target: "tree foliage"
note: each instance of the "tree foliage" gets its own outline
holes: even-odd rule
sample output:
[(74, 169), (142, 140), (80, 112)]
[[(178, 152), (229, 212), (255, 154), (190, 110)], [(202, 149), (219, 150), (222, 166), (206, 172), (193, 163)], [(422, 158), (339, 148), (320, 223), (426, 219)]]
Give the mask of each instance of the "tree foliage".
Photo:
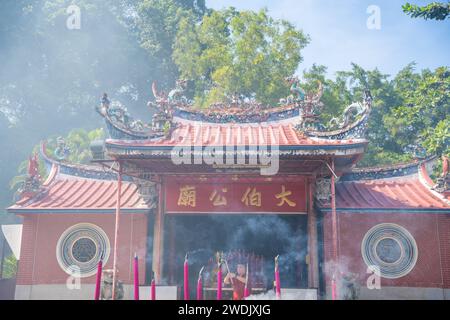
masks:
[(394, 77), (381, 73), (377, 70), (366, 70), (353, 63), (351, 71), (337, 72), (335, 80), (326, 79), (326, 67), (314, 65), (311, 69), (304, 71), (303, 76), (306, 82), (305, 88), (312, 88), (319, 79), (324, 85), (324, 93), (322, 99), (325, 105), (321, 118), (322, 122), (326, 123), (331, 117), (338, 116), (347, 105), (354, 101), (360, 101), (365, 87), (370, 89), (374, 100), (368, 126), (369, 147), (359, 166), (369, 166), (389, 164), (408, 161), (412, 158), (415, 147), (424, 147), (429, 154), (449, 154), (449, 116), (450, 112), (449, 99), (450, 93), (448, 69), (444, 67), (438, 68), (434, 71), (424, 70), (419, 73), (415, 71), (415, 63), (410, 63)]
[(137, 36), (139, 40), (140, 46), (146, 50), (149, 56), (157, 62), (155, 66), (159, 75), (158, 80), (163, 86), (168, 87), (172, 86), (179, 74), (178, 69), (172, 58), (173, 45), (179, 26), (180, 19), (189, 12), (195, 24), (206, 13), (205, 0), (196, 1), (192, 0), (145, 0), (143, 1), (128, 1), (136, 15), (128, 21), (131, 28)]
[[(90, 149), (91, 142), (105, 138), (105, 134), (103, 128), (95, 129), (90, 131), (80, 128), (71, 130), (64, 139), (67, 147), (69, 150), (69, 156), (64, 160), (70, 163), (85, 164), (89, 164), (92, 159), (92, 155)], [(10, 184), (11, 189), (16, 190), (26, 178), (27, 176), (28, 159), (21, 162), (17, 170), (19, 174), (11, 179)], [(54, 158), (54, 154), (57, 144), (57, 136), (50, 136), (47, 142), (46, 147), (47, 154), (50, 158)], [(46, 177), (45, 165), (42, 159), (40, 157), (39, 164), (39, 173), (44, 181)], [(40, 154), (41, 145), (38, 144), (33, 147), (31, 154), (34, 153)]]
[[(0, 186), (4, 186), (4, 192), (0, 192), (0, 209), (10, 205), (12, 195), (7, 185), (14, 175), (18, 164), (28, 157), (30, 150), (41, 140), (53, 135), (66, 135), (71, 128), (83, 127), (86, 131), (101, 126), (103, 121), (93, 111), (103, 92), (108, 92), (111, 98), (120, 100), (137, 117), (149, 116), (144, 106), (151, 97), (150, 85), (153, 80), (165, 79), (168, 87), (172, 86), (179, 74), (171, 58), (173, 39), (169, 37), (164, 41), (164, 30), (171, 30), (170, 35), (175, 36), (178, 21), (170, 17), (177, 9), (196, 12), (200, 15), (205, 9), (203, 0), (166, 0), (162, 1), (140, 0), (1, 0), (0, 5), (0, 59), (2, 66), (0, 77), (0, 149), (4, 151), (0, 156)], [(81, 18), (81, 29), (70, 30), (66, 27), (67, 9), (72, 3), (80, 8)], [(158, 46), (162, 49), (156, 52), (148, 49)], [(163, 20), (154, 15), (165, 13)], [(166, 11), (164, 6), (172, 5), (173, 9)], [(157, 37), (149, 38), (154, 33)]]
[(402, 8), (404, 12), (414, 18), (420, 17), (420, 18), (436, 20), (443, 20), (447, 19), (450, 15), (450, 2), (445, 3), (439, 2), (433, 2), (425, 6), (420, 6), (408, 3), (404, 4)]
[[(396, 77), (395, 81), (399, 85), (399, 89), (402, 99), (402, 103), (395, 107), (392, 112), (385, 119), (385, 124), (389, 129), (399, 145), (405, 147), (418, 143), (427, 149), (430, 154), (449, 154), (450, 133), (448, 129), (450, 125), (450, 71), (445, 67), (441, 67), (432, 72), (426, 69), (420, 74), (411, 75), (409, 70), (405, 70)], [(404, 89), (405, 82), (411, 87), (406, 90), (400, 90)]]
[(213, 11), (204, 16), (200, 23), (196, 23), (192, 15), (186, 15), (180, 22), (179, 28), (174, 46), (174, 60), (178, 66), (182, 77), (193, 80), (195, 88), (195, 99), (198, 105), (205, 106), (213, 102), (223, 101), (236, 94), (250, 99), (254, 98), (263, 103), (276, 103), (278, 99), (288, 94), (288, 87), (284, 79), (295, 72), (302, 58), (300, 53), (309, 41), (302, 31), (298, 30), (290, 23), (284, 20), (277, 20), (270, 17), (265, 9), (258, 12), (248, 11), (238, 11), (233, 8), (220, 11)]
[(15, 278), (17, 273), (18, 261), (13, 254), (12, 254), (7, 257), (6, 257), (4, 261), (2, 278), (5, 279), (10, 279)]

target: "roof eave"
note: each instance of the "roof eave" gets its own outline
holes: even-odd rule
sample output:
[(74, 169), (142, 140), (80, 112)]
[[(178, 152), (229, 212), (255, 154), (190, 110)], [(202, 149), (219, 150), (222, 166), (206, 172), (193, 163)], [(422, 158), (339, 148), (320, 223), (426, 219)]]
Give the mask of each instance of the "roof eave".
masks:
[[(30, 215), (39, 214), (114, 214), (116, 209), (110, 208), (101, 208), (97, 209), (83, 208), (58, 208), (60, 209), (52, 208), (20, 208), (10, 207), (6, 209), (8, 213), (11, 213), (19, 215), (25, 215), (32, 214)], [(126, 214), (149, 214), (152, 210), (148, 208), (121, 208), (119, 212)]]
[[(420, 214), (425, 213), (446, 214), (450, 214), (450, 208), (435, 208), (431, 207), (427, 208), (415, 208), (417, 207), (409, 208), (407, 207), (403, 208), (390, 208), (386, 207), (380, 208), (356, 208), (354, 207), (350, 208), (346, 208), (342, 207), (340, 208), (336, 208), (336, 212), (347, 213), (389, 213), (387, 214), (394, 213), (409, 213)], [(317, 207), (320, 211), (327, 212), (331, 212), (331, 207)]]

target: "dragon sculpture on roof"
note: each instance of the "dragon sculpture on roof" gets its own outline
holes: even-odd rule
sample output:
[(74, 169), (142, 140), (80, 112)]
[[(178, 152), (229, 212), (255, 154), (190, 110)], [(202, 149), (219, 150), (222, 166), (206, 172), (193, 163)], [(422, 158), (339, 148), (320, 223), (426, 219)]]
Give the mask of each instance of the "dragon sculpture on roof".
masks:
[(143, 139), (150, 139), (170, 136), (179, 121), (174, 121), (175, 117), (179, 119), (216, 123), (259, 123), (283, 121), (291, 119), (293, 126), (307, 136), (328, 139), (342, 139), (363, 137), (367, 127), (367, 121), (372, 99), (367, 89), (364, 95), (364, 102), (354, 102), (346, 108), (341, 116), (333, 118), (326, 126), (320, 122), (320, 115), (324, 106), (321, 100), (324, 90), (323, 84), (317, 80), (316, 90), (307, 91), (297, 76), (291, 76), (284, 79), (290, 87), (291, 93), (288, 97), (281, 99), (276, 107), (267, 106), (252, 99), (239, 96), (237, 93), (229, 97), (227, 102), (215, 103), (208, 108), (203, 110), (194, 109), (194, 103), (185, 96), (188, 81), (181, 79), (176, 81), (175, 88), (167, 92), (158, 90), (156, 82), (152, 83), (152, 92), (155, 99), (147, 104), (153, 114), (151, 123), (146, 123), (132, 118), (125, 107), (116, 102), (112, 103), (104, 94), (101, 105), (97, 110), (105, 119), (112, 138), (136, 140)]

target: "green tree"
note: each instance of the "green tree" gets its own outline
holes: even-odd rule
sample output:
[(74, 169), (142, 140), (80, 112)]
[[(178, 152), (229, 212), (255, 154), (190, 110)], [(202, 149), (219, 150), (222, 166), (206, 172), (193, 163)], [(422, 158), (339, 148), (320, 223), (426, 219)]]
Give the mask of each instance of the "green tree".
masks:
[[(9, 151), (0, 153), (0, 186), (6, 188), (0, 194), (0, 209), (9, 205), (12, 195), (7, 186), (21, 161), (28, 156), (28, 152), (41, 140), (55, 134), (64, 135), (72, 128), (82, 127), (88, 130), (102, 125), (100, 117), (96, 117), (93, 109), (103, 92), (108, 92), (111, 99), (119, 99), (131, 112), (141, 116), (148, 115), (148, 111), (142, 107), (152, 96), (149, 86), (153, 80), (162, 79), (171, 87), (179, 74), (171, 57), (173, 41), (176, 31), (167, 32), (171, 37), (165, 37), (165, 30), (176, 30), (178, 21), (170, 15), (179, 9), (201, 14), (205, 9), (204, 0), (137, 0), (1, 0), (0, 5), (0, 61), (4, 62), (0, 76), (0, 149)], [(81, 30), (70, 30), (66, 27), (67, 9), (73, 3), (81, 9)], [(173, 4), (173, 10), (165, 11), (164, 6)], [(163, 48), (154, 52), (147, 48)]]
[[(145, 51), (118, 18), (126, 13), (114, 4), (116, 0), (57, 0), (53, 1), (39, 0), (0, 0), (0, 59), (3, 63), (0, 77), (0, 149), (9, 151), (0, 153), (0, 185), (4, 188), (0, 194), (0, 213), (11, 203), (12, 191), (8, 189), (8, 183), (13, 177), (18, 166), (35, 144), (53, 134), (66, 134), (71, 127), (95, 128), (101, 125), (101, 119), (95, 116), (93, 109), (98, 102), (102, 92), (107, 91), (114, 98), (120, 98), (131, 110), (136, 105), (142, 106), (148, 99), (142, 94), (149, 91), (149, 75), (157, 76), (152, 62)], [(66, 28), (67, 8), (72, 2), (81, 8), (81, 30), (70, 30)]]
[[(449, 149), (450, 135), (449, 129), (450, 125), (450, 71), (445, 67), (439, 67), (433, 73), (429, 70), (424, 70), (419, 74), (412, 74), (411, 70), (405, 70), (406, 74), (399, 73), (395, 80), (399, 87), (398, 89), (403, 99), (402, 103), (395, 107), (391, 113), (385, 117), (385, 124), (400, 145), (405, 148), (411, 145), (419, 144), (426, 148), (429, 154), (442, 154), (449, 155), (450, 151)], [(410, 86), (409, 90), (404, 90), (406, 86)]]
[(258, 12), (248, 11), (237, 11), (234, 7), (219, 11), (213, 11), (203, 17), (201, 23), (196, 23), (195, 18), (192, 14), (184, 15), (180, 22), (174, 48), (173, 58), (179, 68), (182, 77), (193, 80), (195, 88), (195, 100), (197, 105), (206, 106), (213, 102), (224, 101), (232, 95), (237, 94), (247, 98), (254, 98), (262, 103), (271, 104), (276, 104), (280, 98), (287, 95), (289, 91), (284, 79), (294, 73), (302, 59), (300, 52), (310, 40), (290, 23), (284, 20), (276, 20), (267, 15), (267, 10), (262, 10)]
[(205, 0), (145, 0), (136, 2), (128, 0), (128, 4), (136, 14), (134, 18), (128, 20), (130, 29), (137, 35), (141, 47), (145, 49), (151, 58), (156, 62), (155, 66), (159, 75), (158, 80), (165, 88), (173, 85), (179, 73), (178, 68), (172, 59), (173, 47), (180, 20), (188, 11), (195, 22), (199, 21), (206, 11)]
[[(384, 126), (384, 117), (392, 111), (403, 100), (400, 94), (396, 89), (394, 83), (387, 74), (382, 74), (378, 69), (366, 70), (356, 64), (352, 64), (350, 71), (337, 71), (335, 79), (331, 80), (326, 78), (326, 67), (314, 65), (311, 69), (304, 71), (303, 76), (305, 82), (304, 87), (308, 90), (314, 90), (318, 80), (322, 82), (324, 90), (322, 101), (324, 104), (324, 108), (320, 117), (321, 123), (326, 124), (333, 117), (340, 116), (345, 108), (351, 103), (357, 101), (362, 101), (364, 89), (369, 88), (373, 97), (372, 111), (369, 119), (368, 132), (369, 146), (359, 166), (368, 166), (388, 164), (410, 160), (412, 155), (404, 152), (402, 145), (398, 143), (388, 127)], [(406, 82), (404, 86), (406, 90)]]
[(420, 17), (420, 18), (436, 20), (444, 20), (450, 16), (450, 2), (445, 3), (439, 2), (433, 2), (425, 6), (420, 6), (408, 3), (404, 4), (402, 8), (405, 13), (414, 18)]
[(335, 79), (329, 79), (326, 77), (327, 71), (327, 66), (313, 64), (311, 68), (303, 71), (303, 76), (304, 82), (302, 85), (306, 92), (315, 92), (318, 88), (319, 81), (323, 86), (323, 94), (321, 100), (323, 104), (323, 109), (320, 115), (320, 121), (322, 124), (326, 124), (334, 117), (339, 116), (348, 105), (353, 102), (353, 94), (350, 89), (348, 78), (348, 75), (343, 76), (343, 73), (338, 73)]
[[(96, 140), (105, 139), (104, 129), (100, 128), (94, 130), (88, 131), (84, 129), (75, 129), (69, 132), (69, 134), (64, 138), (66, 145), (70, 151), (68, 157), (64, 161), (77, 164), (89, 164), (92, 159), (92, 156), (90, 150), (90, 143)], [(27, 177), (27, 173), (28, 159), (21, 162), (17, 170), (19, 174), (11, 179), (10, 184), (11, 189), (16, 190)], [(53, 136), (48, 139), (46, 147), (47, 154), (50, 158), (54, 158), (54, 154), (57, 144), (57, 136)], [(43, 180), (46, 176), (45, 166), (41, 158), (39, 164), (40, 174)], [(34, 146), (32, 153), (39, 153), (40, 148), (40, 144)]]
[(412, 148), (417, 145), (425, 147), (429, 154), (449, 154), (449, 119), (450, 110), (449, 101), (450, 89), (449, 78), (450, 73), (447, 67), (439, 67), (433, 72), (424, 69), (421, 73), (414, 72), (415, 63), (410, 63), (404, 68), (391, 80), (388, 75), (382, 74), (376, 69), (371, 71), (365, 70), (358, 65), (352, 64), (352, 71), (338, 72), (335, 82), (326, 81), (324, 98), (326, 103), (330, 103), (329, 112), (338, 113), (351, 101), (357, 101), (361, 99), (364, 88), (369, 88), (374, 99), (368, 126), (369, 147), (359, 166), (366, 166), (382, 165), (412, 160)]
[(7, 279), (15, 278), (17, 273), (17, 260), (13, 254), (12, 254), (7, 257), (6, 257), (4, 261), (2, 278)]

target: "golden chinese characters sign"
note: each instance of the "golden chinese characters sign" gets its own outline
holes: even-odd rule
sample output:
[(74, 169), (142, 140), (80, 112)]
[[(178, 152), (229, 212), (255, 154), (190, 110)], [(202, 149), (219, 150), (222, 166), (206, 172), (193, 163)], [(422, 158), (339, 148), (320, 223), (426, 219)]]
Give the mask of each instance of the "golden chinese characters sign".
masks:
[(165, 184), (165, 209), (166, 213), (202, 213), (206, 214), (211, 213), (284, 213), (301, 214), (306, 213), (306, 181), (301, 179), (295, 182), (232, 182), (205, 182), (181, 181), (169, 179)]

